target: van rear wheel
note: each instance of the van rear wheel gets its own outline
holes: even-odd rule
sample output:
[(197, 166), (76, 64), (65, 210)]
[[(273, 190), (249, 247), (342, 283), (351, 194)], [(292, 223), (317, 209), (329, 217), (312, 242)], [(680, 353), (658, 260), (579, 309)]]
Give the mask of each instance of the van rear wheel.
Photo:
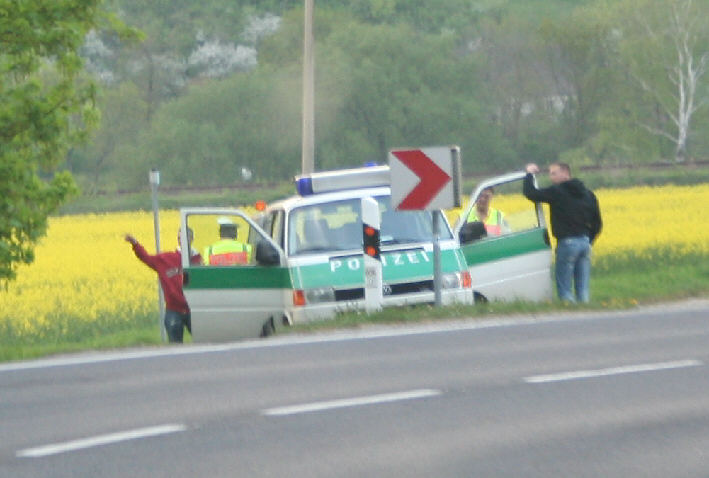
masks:
[(484, 304), (488, 303), (488, 299), (482, 294), (476, 291), (474, 291), (474, 304)]

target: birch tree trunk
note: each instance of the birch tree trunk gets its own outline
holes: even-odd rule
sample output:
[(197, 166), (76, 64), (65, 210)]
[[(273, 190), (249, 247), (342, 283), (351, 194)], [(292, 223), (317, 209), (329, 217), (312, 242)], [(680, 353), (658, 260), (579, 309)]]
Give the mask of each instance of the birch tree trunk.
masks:
[[(701, 108), (707, 104), (707, 94), (701, 95), (699, 87), (709, 65), (709, 28), (706, 22), (706, 17), (700, 13), (707, 12), (707, 7), (697, 8), (694, 0), (671, 0), (667, 3), (661, 2), (668, 9), (653, 18), (647, 13), (649, 9), (638, 9), (636, 20), (647, 41), (645, 46), (650, 68), (631, 68), (630, 75), (651, 98), (656, 101), (661, 111), (669, 120), (666, 125), (652, 124), (645, 120), (639, 121), (639, 125), (651, 133), (667, 138), (674, 144), (675, 162), (684, 162), (688, 157), (688, 142), (691, 132), (693, 115)], [(664, 77), (653, 76), (649, 72), (663, 72)]]

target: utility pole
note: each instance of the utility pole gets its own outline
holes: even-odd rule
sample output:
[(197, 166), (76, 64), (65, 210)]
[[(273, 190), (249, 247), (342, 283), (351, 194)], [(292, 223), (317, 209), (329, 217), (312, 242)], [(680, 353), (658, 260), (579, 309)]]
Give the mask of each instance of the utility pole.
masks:
[(314, 169), (314, 59), (313, 46), (314, 42), (313, 27), (313, 20), (314, 0), (305, 0), (304, 29), (303, 79), (302, 131), (302, 174), (304, 175), (312, 173)]

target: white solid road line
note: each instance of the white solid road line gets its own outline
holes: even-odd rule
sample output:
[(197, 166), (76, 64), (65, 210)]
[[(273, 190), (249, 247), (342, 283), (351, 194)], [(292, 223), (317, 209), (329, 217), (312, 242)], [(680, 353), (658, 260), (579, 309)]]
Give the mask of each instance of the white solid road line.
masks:
[(552, 374), (531, 376), (523, 379), (528, 383), (546, 383), (600, 377), (624, 374), (655, 371), (692, 367), (704, 364), (698, 360), (691, 359), (687, 360), (625, 366), (594, 370), (587, 370), (575, 371)]
[(433, 389), (420, 389), (409, 391), (344, 399), (281, 407), (273, 408), (264, 410), (260, 413), (267, 416), (281, 416), (321, 411), (339, 408), (352, 407), (415, 399), (439, 395), (443, 392)]
[(663, 305), (634, 310), (605, 311), (602, 317), (597, 316), (600, 312), (587, 311), (571, 314), (567, 312), (539, 316), (535, 315), (514, 318), (506, 317), (491, 318), (483, 320), (464, 318), (449, 320), (439, 323), (419, 324), (408, 326), (374, 326), (360, 330), (300, 336), (277, 336), (266, 340), (262, 339), (247, 340), (222, 344), (184, 344), (162, 347), (112, 352), (83, 353), (73, 356), (4, 363), (0, 363), (0, 373), (44, 368), (87, 365), (116, 361), (134, 360), (173, 356), (205, 354), (276, 347), (363, 340), (476, 330), (504, 327), (510, 327), (574, 321), (581, 319), (605, 320), (634, 317), (641, 313), (664, 314), (669, 310), (705, 310), (709, 305), (709, 300), (700, 299), (673, 305)]
[(169, 424), (158, 426), (138, 429), (96, 436), (82, 439), (21, 450), (16, 453), (16, 457), (28, 457), (35, 458), (78, 450), (130, 440), (155, 436), (178, 432), (186, 430), (186, 426), (179, 424)]

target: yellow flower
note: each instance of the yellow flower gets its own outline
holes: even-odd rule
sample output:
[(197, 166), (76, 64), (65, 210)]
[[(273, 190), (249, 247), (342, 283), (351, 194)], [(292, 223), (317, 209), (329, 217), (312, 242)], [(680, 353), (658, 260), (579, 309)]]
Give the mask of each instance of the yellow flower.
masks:
[[(101, 331), (135, 326), (137, 320), (158, 320), (157, 278), (155, 273), (135, 258), (130, 246), (123, 238), (126, 233), (132, 234), (152, 253), (155, 249), (152, 212), (132, 212), (128, 213), (90, 214), (50, 218), (48, 234), (36, 248), (36, 260), (32, 265), (20, 267), (17, 280), (10, 284), (7, 291), (0, 291), (0, 331), (11, 332), (16, 339), (30, 341), (61, 340), (78, 331), (90, 331), (100, 335)], [(658, 251), (668, 251), (672, 254), (709, 253), (709, 223), (704, 205), (709, 204), (709, 185), (640, 187), (625, 189), (599, 189), (597, 193), (605, 226), (594, 247), (594, 261), (606, 256), (639, 255), (651, 262)], [(161, 211), (160, 220), (161, 250), (176, 249), (179, 215), (176, 210)], [(495, 196), (495, 206), (505, 211), (528, 207), (527, 200), (520, 195), (500, 195)], [(448, 217), (454, 220), (456, 211), (447, 211)]]

